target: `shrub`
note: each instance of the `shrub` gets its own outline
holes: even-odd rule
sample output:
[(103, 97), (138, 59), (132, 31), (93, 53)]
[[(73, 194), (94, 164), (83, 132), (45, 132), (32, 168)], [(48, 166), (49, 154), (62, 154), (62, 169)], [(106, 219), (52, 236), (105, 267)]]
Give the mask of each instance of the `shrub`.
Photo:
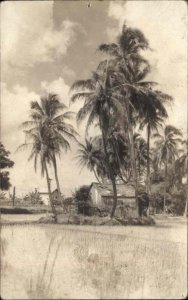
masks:
[(84, 185), (82, 186), (76, 190), (73, 196), (73, 198), (74, 198), (78, 208), (78, 213), (83, 214), (88, 214), (89, 207), (90, 207), (89, 203), (88, 203), (90, 199), (89, 194), (90, 186)]
[(33, 205), (39, 204), (43, 204), (42, 198), (41, 197), (39, 193), (35, 191), (36, 192), (30, 192), (29, 195), (26, 195), (23, 200), (27, 202), (32, 204)]
[(81, 186), (78, 190), (76, 190), (73, 196), (74, 199), (77, 206), (78, 212), (80, 214), (82, 214), (88, 216), (99, 215), (100, 217), (102, 213), (99, 208), (91, 205), (90, 201), (90, 199), (91, 201), (89, 192), (90, 190), (90, 186), (84, 185), (85, 186)]

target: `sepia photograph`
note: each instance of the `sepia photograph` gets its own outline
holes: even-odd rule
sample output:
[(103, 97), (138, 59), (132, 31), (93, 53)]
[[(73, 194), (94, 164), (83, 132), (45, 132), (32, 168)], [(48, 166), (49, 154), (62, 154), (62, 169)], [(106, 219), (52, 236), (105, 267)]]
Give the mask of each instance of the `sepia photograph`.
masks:
[(188, 277), (187, 253), (188, 181), (188, 59), (188, 7), (185, 0), (63, 0), (1, 1), (1, 43), (0, 136), (0, 299), (45, 299), (186, 299)]

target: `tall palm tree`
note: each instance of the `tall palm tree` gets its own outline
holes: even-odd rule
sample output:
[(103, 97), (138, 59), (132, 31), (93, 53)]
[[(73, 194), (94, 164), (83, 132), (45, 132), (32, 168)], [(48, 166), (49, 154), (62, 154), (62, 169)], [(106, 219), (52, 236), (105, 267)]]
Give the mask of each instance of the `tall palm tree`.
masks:
[(146, 156), (148, 155), (147, 148), (147, 144), (145, 140), (140, 134), (136, 133), (134, 135), (134, 142), (135, 152), (135, 156), (138, 172), (138, 178), (140, 178), (140, 181), (142, 176), (145, 171), (146, 166), (148, 157)]
[(157, 90), (148, 90), (148, 92), (142, 95), (145, 99), (144, 100), (139, 111), (140, 123), (140, 129), (143, 129), (145, 126), (147, 130), (147, 164), (146, 185), (146, 191), (149, 195), (151, 193), (150, 172), (150, 140), (152, 131), (154, 131), (158, 132), (158, 128), (161, 127), (164, 121), (168, 116), (167, 111), (164, 105), (167, 101), (168, 102), (172, 101), (172, 97), (168, 95)]
[(109, 136), (109, 140), (111, 147), (111, 156), (112, 166), (114, 170), (116, 175), (118, 176), (120, 180), (122, 180), (125, 184), (130, 181), (131, 176), (130, 157), (128, 149), (128, 142), (122, 129), (118, 121), (117, 115), (116, 119), (112, 119), (113, 122), (110, 127)]
[[(73, 84), (71, 90), (76, 91), (71, 98), (72, 103), (73, 102), (79, 99), (84, 99), (85, 101), (83, 107), (79, 111), (77, 115), (77, 121), (79, 122), (88, 117), (86, 128), (86, 134), (89, 128), (94, 122), (98, 122), (100, 129), (102, 133), (102, 139), (105, 157), (108, 168), (108, 175), (112, 183), (114, 197), (113, 205), (111, 213), (111, 218), (113, 218), (117, 204), (117, 198), (116, 179), (109, 158), (108, 146), (109, 142), (108, 137), (109, 135), (110, 121), (114, 116), (113, 114), (118, 112), (122, 114), (122, 107), (119, 101), (112, 97), (112, 92), (113, 80), (111, 76), (110, 70), (108, 68), (108, 61), (106, 64), (106, 68), (101, 71), (93, 72), (91, 78), (87, 80), (81, 80), (77, 81)], [(78, 90), (82, 90), (79, 93)]]
[(70, 145), (69, 140), (72, 139), (76, 139), (77, 132), (74, 129), (72, 125), (66, 122), (71, 118), (73, 113), (69, 111), (64, 111), (67, 107), (59, 100), (57, 95), (53, 94), (48, 94), (43, 97), (41, 97), (40, 102), (34, 101), (31, 102), (31, 109), (30, 120), (23, 123), (23, 127), (29, 128), (30, 132), (38, 128), (39, 124), (47, 133), (45, 137), (47, 141), (42, 141), (48, 146), (48, 150), (50, 154), (50, 160), (53, 165), (54, 172), (58, 193), (58, 197), (60, 202), (62, 201), (61, 197), (61, 193), (58, 175), (57, 169), (57, 165), (56, 156), (60, 156), (62, 150), (67, 151), (70, 149)]
[(101, 163), (103, 159), (103, 154), (100, 148), (98, 147), (97, 147), (94, 139), (93, 138), (87, 139), (86, 137), (85, 142), (85, 144), (78, 142), (79, 147), (78, 151), (78, 155), (76, 157), (78, 160), (81, 167), (86, 167), (92, 172), (93, 172), (98, 182), (101, 183), (101, 182), (97, 173), (97, 172), (101, 166)]
[(29, 130), (25, 130), (26, 139), (24, 144), (20, 145), (17, 150), (26, 149), (26, 148), (31, 147), (31, 153), (28, 159), (29, 161), (34, 158), (34, 165), (35, 171), (37, 170), (37, 166), (38, 160), (40, 160), (41, 172), (42, 176), (46, 175), (47, 184), (50, 203), (55, 223), (57, 223), (57, 214), (53, 201), (51, 191), (49, 174), (47, 165), (50, 163), (51, 159), (51, 154), (49, 150), (49, 147), (47, 143), (50, 143), (49, 137), (47, 132), (40, 122), (36, 127)]
[(140, 105), (140, 101), (139, 96), (143, 93), (155, 83), (153, 82), (145, 82), (144, 80), (150, 69), (148, 62), (140, 55), (139, 51), (144, 50), (149, 48), (149, 44), (143, 33), (139, 30), (130, 28), (125, 25), (124, 24), (121, 35), (118, 38), (116, 44), (102, 44), (99, 48), (99, 50), (109, 55), (112, 59), (113, 63), (115, 67), (115, 76), (118, 77), (119, 84), (114, 88), (121, 90), (121, 100), (123, 104), (124, 110), (124, 117), (122, 121), (125, 133), (128, 137), (131, 160), (132, 172), (135, 185), (135, 190), (136, 202), (138, 202), (137, 195), (138, 193), (137, 172), (136, 165), (134, 144), (133, 135), (133, 124), (134, 120), (133, 116), (138, 109)]
[[(169, 125), (166, 125), (164, 129), (163, 136), (158, 133), (157, 133), (153, 135), (153, 136), (158, 139), (155, 141), (155, 145), (157, 150), (156, 155), (157, 155), (156, 160), (160, 165), (163, 164), (165, 169), (165, 179), (166, 193), (167, 191), (167, 184), (168, 168), (168, 164), (170, 163), (174, 163), (175, 159), (178, 155), (178, 143), (182, 141), (180, 137), (182, 136), (182, 134), (180, 130), (173, 126)], [(164, 197), (164, 212), (165, 214), (166, 200), (166, 194)]]
[(178, 182), (178, 183), (182, 184), (183, 177), (187, 176), (186, 177), (186, 181), (187, 179), (186, 186), (186, 203), (184, 212), (184, 216), (187, 217), (188, 198), (188, 141), (182, 141), (182, 144), (186, 145), (186, 148), (182, 150), (183, 153), (178, 157), (175, 163), (175, 170), (176, 178)]

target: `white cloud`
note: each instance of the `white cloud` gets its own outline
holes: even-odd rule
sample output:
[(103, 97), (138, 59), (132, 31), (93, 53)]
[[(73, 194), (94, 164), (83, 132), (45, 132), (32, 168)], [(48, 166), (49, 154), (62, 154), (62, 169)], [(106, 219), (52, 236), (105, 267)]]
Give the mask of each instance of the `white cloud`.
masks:
[(53, 19), (53, 1), (26, 1), (22, 2), (16, 1), (9, 1), (3, 3), (1, 7), (1, 25), (2, 31), (1, 40), (2, 62), (5, 69), (9, 66), (14, 66), (22, 68), (26, 66), (31, 67), (37, 63), (46, 62), (51, 62), (56, 55), (62, 55), (66, 54), (67, 50), (74, 37), (74, 23), (68, 20), (64, 20), (58, 30), (54, 28)]
[(62, 77), (59, 77), (59, 78), (52, 81), (53, 82), (42, 81), (41, 84), (41, 89), (49, 93), (54, 93), (58, 95), (63, 103), (67, 106), (69, 105), (69, 91), (70, 87), (67, 85)]
[(70, 99), (71, 95), (70, 90), (70, 86), (66, 84), (66, 83), (62, 77), (59, 77), (59, 78), (52, 81), (53, 82), (42, 81), (41, 83), (41, 87), (42, 91), (50, 92), (53, 93), (57, 94), (62, 102), (68, 107), (70, 106), (71, 111), (77, 112), (81, 107), (82, 106), (82, 102), (77, 102), (73, 104), (70, 103)]
[(160, 88), (174, 97), (175, 101), (172, 112), (169, 109), (169, 118), (168, 123), (172, 123), (185, 131), (186, 130), (187, 110), (187, 9), (185, 1), (136, 1), (119, 2), (114, 1), (110, 3), (108, 12), (109, 16), (117, 21), (117, 28), (107, 28), (107, 34), (111, 40), (115, 38), (115, 32), (120, 31), (125, 20), (127, 25), (142, 30), (145, 35), (148, 39), (151, 47), (154, 51), (148, 51), (144, 54), (149, 60), (153, 68), (150, 78), (160, 84)]
[[(15, 152), (19, 145), (24, 144), (24, 135), (22, 131), (19, 127), (23, 121), (27, 120), (29, 116), (29, 112), (30, 102), (33, 100), (39, 100), (39, 95), (34, 92), (30, 92), (27, 88), (19, 85), (14, 86), (12, 90), (10, 91), (5, 83), (1, 83), (1, 88), (2, 129), (2, 141), (5, 146), (11, 153), (11, 159), (16, 162), (14, 166), (10, 171), (11, 185), (16, 186), (17, 194), (27, 193), (28, 192), (34, 190), (35, 187), (43, 191), (47, 190), (45, 178), (41, 178), (40, 171), (40, 165), (36, 174), (33, 165), (33, 161), (28, 162), (29, 153), (29, 149), (19, 152)], [(71, 142), (71, 151), (67, 153), (62, 152), (61, 159), (58, 159), (58, 170), (62, 192), (68, 195), (77, 187), (83, 184), (90, 184), (94, 179), (93, 173), (91, 173), (86, 169), (84, 169), (81, 174), (74, 158), (76, 156), (77, 146), (75, 142)], [(43, 91), (57, 93), (62, 101), (68, 106), (70, 97), (69, 92), (69, 86), (65, 83), (64, 79), (61, 77), (51, 82), (41, 82), (41, 94)], [(80, 108), (81, 104), (75, 104), (70, 109), (75, 112)], [(81, 126), (79, 132), (83, 139), (84, 133), (84, 126)], [(50, 177), (54, 179), (53, 170), (50, 170)], [(52, 188), (55, 188), (55, 180), (52, 180)], [(74, 119), (71, 123), (76, 127), (76, 123)]]
[[(22, 131), (19, 127), (23, 121), (27, 120), (29, 113), (29, 107), (30, 101), (39, 99), (39, 97), (36, 93), (28, 91), (26, 87), (24, 87), (17, 85), (13, 87), (12, 91), (8, 90), (6, 84), (2, 82), (1, 87), (1, 110), (2, 108), (1, 117), (1, 135), (2, 139), (1, 139), (7, 150), (11, 151), (11, 159), (15, 162), (15, 166), (10, 170), (10, 174), (11, 182), (17, 189), (18, 195), (21, 191), (23, 192), (27, 192), (37, 187), (40, 178), (39, 174), (35, 174), (33, 167), (33, 162), (28, 162), (29, 151), (15, 152), (19, 145), (24, 144), (24, 135)], [(40, 180), (41, 186), (45, 186), (44, 180)]]

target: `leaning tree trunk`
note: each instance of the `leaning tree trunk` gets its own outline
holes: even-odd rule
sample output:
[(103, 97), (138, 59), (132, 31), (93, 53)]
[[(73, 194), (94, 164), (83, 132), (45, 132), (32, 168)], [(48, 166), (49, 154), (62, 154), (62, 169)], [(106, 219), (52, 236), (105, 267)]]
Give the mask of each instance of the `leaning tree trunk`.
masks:
[(186, 199), (185, 208), (184, 215), (182, 216), (187, 217), (188, 215), (188, 160), (186, 165), (187, 167), (187, 175), (186, 173), (187, 179), (186, 194)]
[(62, 201), (60, 187), (58, 176), (57, 171), (57, 166), (55, 154), (53, 156), (53, 162), (54, 172), (56, 183), (57, 188), (58, 192), (58, 196), (59, 202), (63, 204)]
[(93, 166), (93, 171), (96, 178), (99, 184), (102, 184), (97, 175), (97, 173), (94, 167)]
[[(163, 214), (165, 214), (166, 210), (165, 212), (166, 206), (166, 201), (167, 187), (167, 180), (168, 168), (167, 163), (168, 165), (168, 157), (166, 157), (165, 168), (165, 190), (164, 201)], [(167, 153), (168, 155), (168, 150)]]
[(150, 124), (148, 124), (147, 129), (147, 171), (146, 186), (146, 191), (149, 195), (151, 194), (151, 190), (150, 175), (150, 134), (151, 132), (150, 128)]
[(117, 206), (117, 195), (116, 180), (112, 169), (110, 163), (108, 154), (107, 149), (106, 142), (105, 133), (101, 125), (102, 132), (102, 136), (104, 148), (104, 151), (107, 163), (109, 173), (111, 182), (112, 182), (113, 192), (113, 203), (112, 210), (110, 216), (112, 218), (114, 217), (116, 208)]
[[(188, 213), (188, 191), (186, 191), (186, 199), (185, 208), (184, 215), (182, 216), (187, 217)], [(188, 189), (188, 188), (187, 187), (187, 189)]]
[(47, 166), (46, 161), (44, 161), (44, 166), (46, 174), (47, 183), (49, 196), (50, 203), (52, 210), (53, 216), (54, 214), (54, 220), (56, 224), (57, 222), (57, 213), (55, 207), (53, 203), (52, 195), (51, 194), (50, 182)]
[(15, 188), (16, 190), (15, 186), (13, 189), (13, 193), (12, 200), (13, 207), (15, 207)]
[(133, 175), (133, 179), (135, 186), (135, 190), (136, 206), (136, 212), (139, 217), (140, 211), (139, 213), (138, 202), (138, 187), (137, 174), (136, 163), (135, 158), (134, 145), (133, 133), (132, 126), (129, 125), (130, 131), (130, 149), (132, 169)]
[[(135, 186), (135, 190), (136, 208), (136, 213), (139, 217), (140, 211), (139, 212), (138, 198), (138, 189), (137, 172), (136, 166), (135, 151), (134, 147), (133, 130), (132, 125), (130, 120), (129, 109), (129, 100), (127, 100), (125, 104), (125, 115), (127, 123), (128, 134), (128, 138), (129, 148), (131, 160), (131, 168), (133, 177), (133, 181)], [(124, 127), (125, 131), (125, 137), (126, 135), (126, 130)]]

